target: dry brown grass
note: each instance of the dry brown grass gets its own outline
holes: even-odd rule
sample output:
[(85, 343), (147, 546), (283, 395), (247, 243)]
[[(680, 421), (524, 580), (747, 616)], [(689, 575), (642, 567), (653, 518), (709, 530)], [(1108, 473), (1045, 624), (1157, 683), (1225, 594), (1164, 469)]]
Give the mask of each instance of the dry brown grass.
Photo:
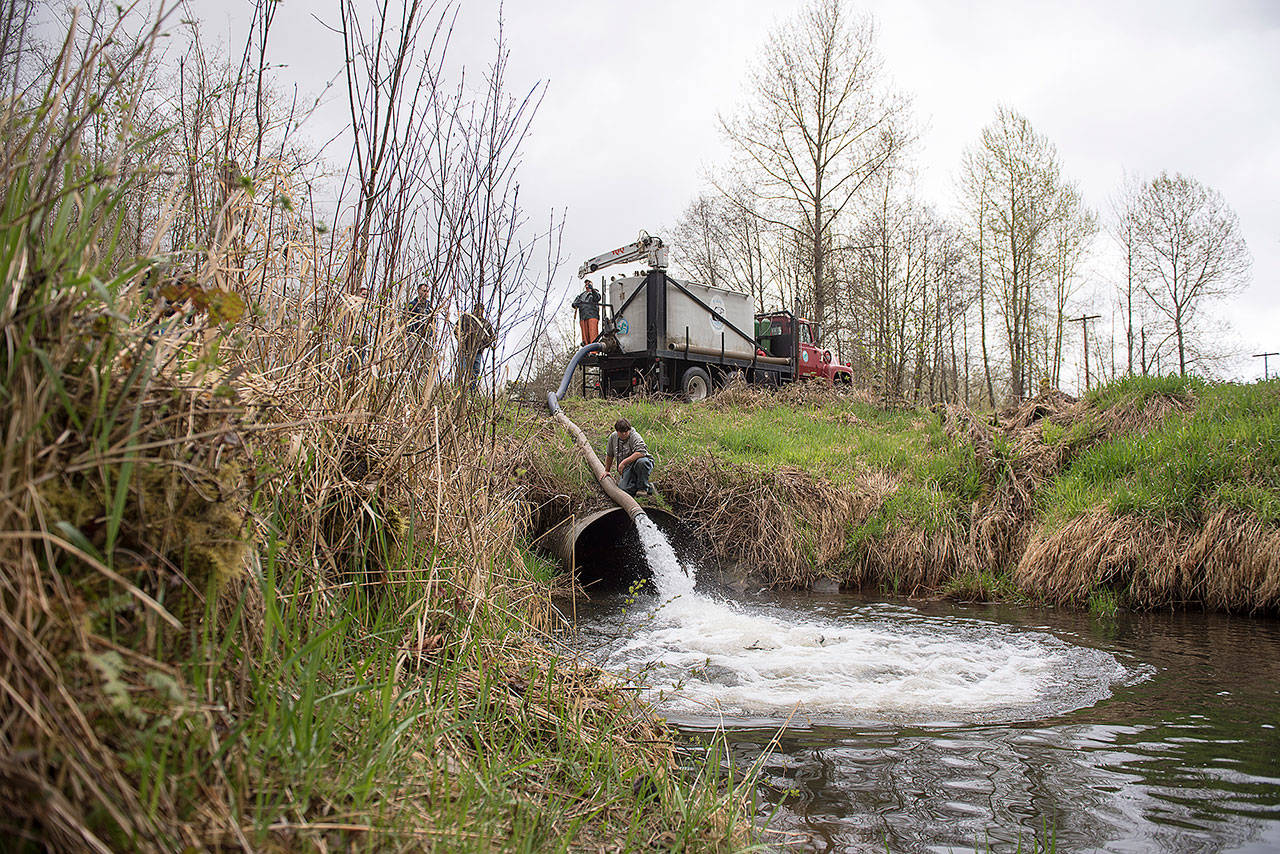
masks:
[[(161, 192), (148, 256), (160, 255), (174, 221), (205, 218), (207, 244), (167, 266), (167, 296), (147, 277), (152, 264), (112, 250), (114, 214), (136, 204), (122, 154), (99, 164), (79, 156), (83, 118), (131, 101), (154, 31), (133, 55), (109, 64), (73, 38), (56, 64), (58, 101), (44, 116), (1, 113), (0, 197), (0, 372), (5, 378), (0, 471), (0, 830), (12, 844), (66, 851), (343, 849), (365, 843), (379, 850), (414, 850), (467, 838), (468, 830), (437, 824), (467, 783), (474, 803), (506, 815), (473, 848), (499, 845), (516, 824), (508, 792), (527, 810), (561, 809), (546, 820), (569, 834), (583, 813), (629, 827), (633, 805), (669, 826), (661, 805), (689, 797), (687, 782), (675, 778), (667, 732), (623, 690), (592, 668), (565, 662), (546, 631), (562, 624), (548, 588), (525, 567), (528, 510), (494, 455), (507, 444), (494, 396), (441, 380), (454, 360), (447, 331), (432, 357), (402, 324), (401, 290), (412, 262), (387, 246), (376, 275), (347, 253), (354, 235), (331, 233), (278, 199), (297, 193), (288, 170), (265, 160), (247, 183), (186, 190), (209, 176), (195, 167)], [(581, 758), (598, 749), (652, 782), (666, 801), (603, 797), (556, 763), (525, 770), (519, 746)], [(330, 747), (320, 785), (281, 774), (307, 748), (294, 728), (326, 720), (301, 701), (309, 691), (332, 692), (341, 726), (312, 736)], [(439, 324), (469, 296), (456, 292), (465, 272), (455, 268), (435, 282)], [(715, 848), (741, 832), (713, 807), (707, 827), (690, 833)], [(350, 766), (347, 755), (369, 745), (397, 759), (396, 768)], [(296, 662), (321, 659), (314, 646), (339, 629), (344, 644), (298, 681)], [(378, 704), (396, 724), (394, 737), (359, 730)], [(348, 281), (373, 281), (375, 298), (365, 303), (345, 292)], [(380, 796), (376, 809), (362, 813), (352, 803), (362, 785)], [(248, 163), (245, 140), (227, 131), (226, 146)], [(369, 684), (402, 689), (370, 701)]]
[[(1195, 400), (1183, 395), (1155, 394), (1142, 401), (1124, 401), (1101, 412), (1093, 405), (1056, 390), (1050, 390), (1001, 413), (993, 424), (978, 418), (963, 405), (949, 405), (940, 411), (945, 429), (954, 441), (971, 443), (985, 489), (984, 497), (971, 509), (967, 559), (957, 564), (968, 571), (998, 571), (1018, 564), (1036, 520), (1035, 494), (1084, 450), (1118, 433), (1144, 433), (1171, 415), (1191, 411)], [(1062, 437), (1048, 442), (1043, 431), (1046, 424), (1061, 428)], [(997, 450), (996, 436), (1008, 451)]]
[[(908, 596), (929, 596), (958, 572), (972, 564), (972, 552), (965, 540), (964, 532), (957, 520), (937, 509), (930, 518), (914, 519), (910, 525), (892, 525), (880, 536), (862, 538), (840, 563), (844, 583), (851, 587), (874, 586)], [(860, 505), (866, 511), (855, 523), (860, 525), (900, 488), (900, 481), (895, 475), (882, 472), (868, 472), (858, 477), (855, 483)]]
[[(407, 665), (442, 647), (468, 648), (476, 618), (494, 610), (528, 628), (488, 654), (504, 667), (536, 667), (551, 654), (530, 640), (559, 623), (547, 588), (522, 572), (527, 514), (488, 461), (495, 442), (484, 400), (454, 386), (387, 385), (386, 372), (411, 357), (394, 338), (373, 352), (376, 361), (351, 365), (352, 342), (341, 314), (321, 317), (316, 329), (257, 328), (247, 318), (232, 337), (196, 311), (192, 324), (170, 334), (140, 310), (146, 295), (125, 285), (115, 311), (143, 318), (133, 328), (112, 327), (109, 346), (120, 350), (103, 371), (85, 367), (101, 359), (103, 343), (78, 334), (105, 319), (67, 299), (42, 307), (44, 358), (53, 372), (32, 358), (19, 363), (10, 390), (22, 400), (7, 425), (8, 442), (0, 560), (4, 567), (6, 632), (14, 641), (0, 656), (0, 679), (9, 688), (0, 733), (0, 797), (28, 832), (61, 850), (105, 849), (93, 830), (103, 809), (130, 846), (162, 851), (177, 839), (197, 849), (217, 839), (236, 845), (245, 781), (234, 779), (235, 756), (215, 765), (206, 802), (194, 811), (179, 787), (160, 787), (158, 801), (144, 804), (119, 725), (150, 721), (180, 700), (209, 732), (228, 732), (250, 715), (243, 671), (204, 685), (187, 683), (177, 662), (207, 657), (196, 629), (210, 609), (237, 648), (252, 649), (262, 631), (258, 544), (277, 541), (276, 570), (303, 594), (293, 605), (340, 613), (352, 594), (377, 598), (412, 590), (403, 617)], [(572, 707), (582, 709), (579, 733), (608, 731), (652, 740), (652, 728), (601, 683), (582, 680)], [(463, 766), (477, 760), (477, 740), (456, 738), (439, 744), (441, 759)], [(535, 719), (553, 714), (552, 704), (527, 702), (521, 708)], [(648, 748), (631, 752), (642, 765), (665, 766)], [(410, 548), (432, 559), (408, 568), (402, 556)], [(280, 838), (309, 838), (306, 821)], [(316, 815), (335, 811), (341, 805), (315, 803)], [(218, 750), (201, 744), (196, 756)]]
[[(11, 704), (0, 728), (0, 794), (12, 815), (29, 815), (54, 846), (68, 850), (98, 847), (86, 814), (106, 808), (120, 827), (140, 841), (157, 839), (149, 814), (172, 820), (183, 808), (165, 796), (151, 809), (140, 800), (133, 772), (116, 749), (114, 730), (103, 721), (116, 714), (135, 724), (172, 705), (176, 695), (201, 710), (203, 692), (169, 663), (196, 655), (198, 637), (189, 630), (211, 613), (223, 632), (241, 634), (251, 646), (262, 614), (254, 580), (247, 573), (250, 477), (247, 443), (234, 411), (186, 388), (160, 381), (127, 385), (114, 378), (105, 391), (90, 373), (62, 375), (65, 409), (41, 430), (37, 420), (59, 410), (44, 372), (21, 371), (12, 389), (23, 395), (25, 417), (8, 427), (56, 440), (9, 444), (5, 463), (19, 466), (21, 489), (10, 491), (1, 523), (7, 534), (0, 543), (6, 595), (2, 617), (11, 641), (0, 658), (0, 675)], [(70, 411), (88, 412), (104, 391), (124, 410), (144, 417), (115, 421), (106, 435), (86, 433), (66, 417)], [(45, 315), (51, 330), (78, 320), (70, 311)], [(68, 346), (54, 356), (74, 361), (76, 336), (67, 335)], [(140, 636), (151, 639), (139, 647), (123, 647), (116, 638)], [(191, 826), (186, 839), (199, 845), (201, 830)], [(215, 711), (193, 711), (212, 725)], [(238, 686), (223, 701), (238, 699)]]
[(1173, 607), (1199, 605), (1212, 609), (1240, 611), (1273, 611), (1280, 607), (1280, 531), (1244, 513), (1222, 510), (1202, 525), (1111, 515), (1102, 510), (1076, 519), (1054, 531), (1036, 531), (1016, 568), (1015, 581), (1022, 587), (1055, 602), (1077, 605), (1086, 603), (1094, 590), (1107, 589), (1118, 592), (1124, 605), (1140, 608)]
[(706, 399), (695, 405), (722, 410), (745, 411), (753, 411), (777, 405), (777, 391), (749, 384), (742, 377), (734, 377), (724, 386)]
[(1117, 433), (1121, 432), (1144, 435), (1170, 417), (1191, 412), (1196, 404), (1195, 396), (1189, 391), (1179, 394), (1159, 393), (1148, 396), (1144, 400), (1134, 399), (1126, 399), (1106, 409), (1102, 414), (1102, 419), (1108, 430)]
[(778, 388), (747, 384), (743, 378), (735, 377), (705, 400), (695, 404), (719, 410), (752, 411), (785, 405), (817, 408), (845, 406), (852, 401), (870, 404), (872, 400), (871, 396), (862, 390), (833, 384), (825, 381), (813, 380), (790, 383)]
[(715, 543), (721, 557), (753, 567), (767, 568), (779, 584), (800, 584), (810, 577), (815, 566), (821, 566), (844, 552), (847, 529), (857, 509), (854, 494), (798, 468), (786, 466), (772, 468), (736, 465), (710, 455), (673, 463), (662, 470), (660, 483), (663, 493), (698, 530)]
[(785, 587), (808, 587), (821, 578), (833, 578), (848, 586), (878, 585), (909, 595), (929, 594), (973, 559), (958, 521), (939, 510), (934, 518), (916, 521), (918, 526), (892, 526), (881, 536), (861, 538), (851, 547), (850, 533), (867, 522), (901, 487), (901, 479), (893, 473), (876, 469), (860, 472), (849, 489), (792, 466), (767, 467), (732, 464), (711, 454), (667, 467), (661, 474), (661, 487), (683, 519), (697, 527), (720, 560), (741, 566), (770, 584)]

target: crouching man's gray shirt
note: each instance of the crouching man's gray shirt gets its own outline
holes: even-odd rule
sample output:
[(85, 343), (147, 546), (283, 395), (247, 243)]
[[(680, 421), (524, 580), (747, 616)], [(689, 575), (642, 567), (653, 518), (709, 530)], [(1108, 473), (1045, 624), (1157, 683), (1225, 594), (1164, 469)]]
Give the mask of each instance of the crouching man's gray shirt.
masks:
[(638, 451), (644, 456), (649, 456), (646, 444), (638, 432), (633, 428), (629, 433), (626, 440), (620, 441), (616, 431), (610, 434), (608, 442), (607, 456), (611, 457), (617, 462), (625, 459)]

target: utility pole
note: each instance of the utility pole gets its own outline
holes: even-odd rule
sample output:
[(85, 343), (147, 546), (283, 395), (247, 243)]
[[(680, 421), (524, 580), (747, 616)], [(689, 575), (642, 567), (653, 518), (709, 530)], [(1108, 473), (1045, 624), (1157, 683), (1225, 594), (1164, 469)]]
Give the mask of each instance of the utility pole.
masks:
[(1082, 323), (1084, 356), (1085, 380), (1085, 391), (1087, 392), (1090, 387), (1090, 375), (1088, 345), (1088, 329), (1087, 322), (1100, 318), (1100, 314), (1084, 316), (1068, 319), (1071, 322), (1078, 322)]
[(1278, 352), (1269, 352), (1265, 353), (1254, 354), (1253, 357), (1256, 358), (1260, 357), (1264, 359), (1264, 381), (1269, 379), (1269, 356), (1274, 355), (1280, 355)]

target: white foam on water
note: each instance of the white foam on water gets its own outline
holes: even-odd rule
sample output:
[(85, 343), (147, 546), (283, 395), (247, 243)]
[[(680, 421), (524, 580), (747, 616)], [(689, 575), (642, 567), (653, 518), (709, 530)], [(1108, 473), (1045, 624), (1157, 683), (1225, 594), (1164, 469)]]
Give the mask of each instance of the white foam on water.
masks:
[(794, 723), (847, 722), (1001, 722), (1039, 719), (1091, 705), (1110, 695), (1111, 687), (1132, 677), (1110, 652), (1073, 645), (1046, 632), (1018, 628), (982, 620), (925, 616), (905, 608), (872, 608), (837, 621), (782, 609), (750, 608), (695, 592), (693, 573), (684, 571), (662, 532), (643, 514), (636, 521), (658, 592), (657, 599), (638, 603), (606, 630), (616, 636), (605, 648), (602, 664), (616, 672), (630, 672), (664, 713), (687, 720), (730, 717), (783, 720), (795, 713)]

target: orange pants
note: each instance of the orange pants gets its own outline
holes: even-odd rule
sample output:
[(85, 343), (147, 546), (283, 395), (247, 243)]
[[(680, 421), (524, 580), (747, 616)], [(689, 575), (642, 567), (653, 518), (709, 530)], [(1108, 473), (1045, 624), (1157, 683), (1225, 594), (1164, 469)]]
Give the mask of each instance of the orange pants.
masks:
[(582, 343), (584, 345), (589, 344), (594, 342), (598, 336), (599, 318), (588, 318), (586, 319), (580, 319), (580, 327)]

